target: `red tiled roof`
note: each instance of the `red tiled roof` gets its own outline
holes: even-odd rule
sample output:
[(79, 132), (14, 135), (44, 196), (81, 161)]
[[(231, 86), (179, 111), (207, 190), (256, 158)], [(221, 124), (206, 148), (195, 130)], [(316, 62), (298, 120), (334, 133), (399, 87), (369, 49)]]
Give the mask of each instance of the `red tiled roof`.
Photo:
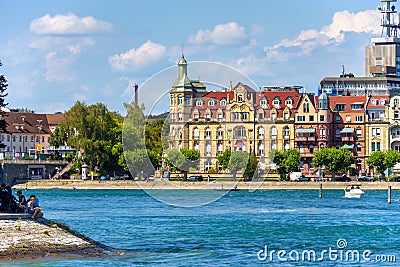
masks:
[[(370, 96), (368, 100), (367, 107), (368, 108), (385, 108), (385, 104), (389, 103), (388, 102), (388, 96)], [(377, 104), (375, 105), (372, 103), (374, 99), (375, 100), (377, 101)], [(382, 105), (381, 101), (384, 100), (385, 102), (386, 103)]]
[(365, 108), (366, 97), (364, 96), (329, 96), (330, 108), (333, 110), (335, 108), (336, 104), (346, 104), (346, 106), (343, 112), (347, 112), (352, 111), (351, 108), (351, 104), (358, 103), (364, 103), (364, 107), (360, 110), (364, 110)]
[(46, 114), (47, 120), (49, 125), (58, 125), (62, 122), (64, 121), (64, 114)]

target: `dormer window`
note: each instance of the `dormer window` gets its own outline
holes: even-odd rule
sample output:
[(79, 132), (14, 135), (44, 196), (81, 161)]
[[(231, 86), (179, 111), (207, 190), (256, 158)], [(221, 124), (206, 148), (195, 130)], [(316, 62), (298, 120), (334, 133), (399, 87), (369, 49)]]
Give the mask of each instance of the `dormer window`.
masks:
[(220, 102), (221, 107), (222, 106), (226, 106), (226, 100), (224, 99), (223, 98)]
[(276, 97), (273, 101), (274, 106), (275, 105), (279, 105), (280, 104), (280, 100), (277, 98)]
[(376, 105), (378, 105), (378, 100), (376, 99), (372, 99), (371, 102), (371, 104), (375, 106)]
[(262, 98), (260, 101), (260, 105), (264, 108), (266, 107), (267, 103), (267, 102), (266, 98)]
[(399, 100), (400, 99), (396, 98), (394, 100), (394, 105), (397, 106), (399, 105)]
[(380, 101), (380, 105), (382, 105), (382, 106), (386, 104), (386, 100), (385, 99), (381, 99)]
[(196, 106), (202, 106), (203, 105), (203, 101), (200, 99), (196, 101)]
[(216, 100), (214, 99), (210, 99), (208, 102), (208, 106), (214, 106), (216, 104)]
[(289, 97), (289, 98), (286, 99), (285, 102), (286, 105), (292, 105), (293, 103), (293, 99)]
[(243, 102), (243, 95), (242, 94), (238, 94), (237, 98), (238, 100), (238, 102)]

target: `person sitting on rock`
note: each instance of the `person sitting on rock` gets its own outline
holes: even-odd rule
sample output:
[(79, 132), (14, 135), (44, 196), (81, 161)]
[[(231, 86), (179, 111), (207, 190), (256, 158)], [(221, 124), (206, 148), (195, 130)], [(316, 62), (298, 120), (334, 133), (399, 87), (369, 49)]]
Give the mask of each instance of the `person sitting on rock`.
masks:
[(1, 204), (0, 209), (2, 211), (6, 211), (9, 209), (12, 191), (11, 192), (11, 188), (4, 183), (2, 183), (0, 187), (0, 200)]
[(31, 195), (27, 204), (27, 212), (32, 215), (32, 219), (36, 219), (37, 217), (37, 216), (41, 210), (41, 208), (39, 206), (39, 200), (35, 195)]
[(24, 212), (26, 210), (27, 206), (27, 201), (24, 195), (23, 195), (21, 190), (17, 191), (18, 200), (19, 206), (18, 204), (19, 210), (19, 212)]

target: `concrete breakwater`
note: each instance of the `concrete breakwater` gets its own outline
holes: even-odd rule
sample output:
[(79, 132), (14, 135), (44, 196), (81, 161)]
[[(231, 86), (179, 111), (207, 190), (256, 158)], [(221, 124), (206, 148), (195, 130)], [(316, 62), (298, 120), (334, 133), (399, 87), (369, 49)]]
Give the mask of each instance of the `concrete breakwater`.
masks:
[(23, 219), (15, 219), (9, 218), (4, 213), (0, 215), (0, 261), (19, 261), (41, 259), (45, 257), (50, 257), (54, 258), (61, 257), (104, 257), (116, 253), (113, 249), (103, 245), (71, 229), (65, 224), (50, 221), (44, 218), (38, 218), (37, 220)]

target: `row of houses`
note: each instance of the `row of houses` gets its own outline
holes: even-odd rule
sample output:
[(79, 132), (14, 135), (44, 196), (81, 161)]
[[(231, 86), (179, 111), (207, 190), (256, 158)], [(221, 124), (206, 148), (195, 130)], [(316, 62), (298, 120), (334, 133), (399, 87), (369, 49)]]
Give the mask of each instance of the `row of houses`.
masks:
[(374, 151), (391, 149), (400, 150), (400, 95), (372, 95), (368, 93), (361, 95), (333, 95), (323, 92), (318, 96), (312, 93), (301, 93), (301, 86), (265, 87), (260, 91), (239, 82), (236, 86), (229, 86), (226, 90), (218, 92), (208, 92), (200, 81), (192, 81), (187, 76), (187, 63), (183, 55), (178, 64), (178, 76), (170, 92), (170, 124), (169, 149), (189, 148), (199, 150), (201, 158), (198, 170), (206, 172), (211, 168), (218, 168), (217, 157), (227, 149), (247, 151), (256, 155), (262, 166), (270, 167), (269, 152), (275, 150), (285, 151), (290, 148), (297, 148), (302, 156), (300, 166), (303, 172), (311, 174), (314, 170), (312, 160), (315, 152), (324, 147), (348, 148), (356, 158), (355, 168), (360, 174), (367, 171), (366, 159)]
[(3, 117), (7, 124), (6, 133), (1, 133), (0, 140), (5, 147), (1, 149), (0, 159), (22, 159), (27, 157), (39, 159), (40, 156), (45, 157), (49, 154), (51, 154), (60, 149), (64, 152), (72, 151), (72, 149), (67, 147), (55, 148), (50, 145), (50, 137), (60, 123), (64, 118), (63, 114), (38, 114), (30, 112), (23, 112), (11, 111), (7, 109), (3, 109), (7, 114)]

